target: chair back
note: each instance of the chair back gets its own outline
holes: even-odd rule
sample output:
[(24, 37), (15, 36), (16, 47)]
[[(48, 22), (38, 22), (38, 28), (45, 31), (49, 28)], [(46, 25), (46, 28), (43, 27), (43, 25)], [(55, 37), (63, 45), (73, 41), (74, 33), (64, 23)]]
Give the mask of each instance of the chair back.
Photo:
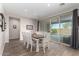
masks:
[(50, 33), (44, 32), (44, 41), (47, 42), (50, 40)]
[(32, 32), (28, 31), (30, 32), (26, 32), (27, 34), (27, 40), (29, 44), (32, 44)]
[(22, 32), (23, 37), (23, 41), (26, 42), (27, 42), (27, 33), (26, 32)]

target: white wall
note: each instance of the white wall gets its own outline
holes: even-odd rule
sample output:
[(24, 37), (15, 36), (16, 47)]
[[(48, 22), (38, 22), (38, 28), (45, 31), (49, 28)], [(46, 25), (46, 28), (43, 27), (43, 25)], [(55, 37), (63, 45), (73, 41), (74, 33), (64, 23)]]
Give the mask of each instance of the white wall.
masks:
[(5, 42), (8, 43), (9, 43), (9, 18), (7, 14), (5, 14), (5, 20), (6, 18), (5, 22), (6, 20), (6, 25), (5, 36)]
[(20, 21), (20, 40), (23, 40), (22, 33), (23, 32), (29, 31), (26, 29), (26, 25), (33, 25), (33, 31), (32, 29), (33, 32), (37, 30), (37, 20), (28, 19), (24, 18), (21, 18)]
[[(5, 32), (2, 32), (1, 27), (0, 28), (0, 55), (2, 55), (5, 43)], [(2, 4), (0, 4), (0, 13), (3, 13), (4, 15), (4, 10)]]

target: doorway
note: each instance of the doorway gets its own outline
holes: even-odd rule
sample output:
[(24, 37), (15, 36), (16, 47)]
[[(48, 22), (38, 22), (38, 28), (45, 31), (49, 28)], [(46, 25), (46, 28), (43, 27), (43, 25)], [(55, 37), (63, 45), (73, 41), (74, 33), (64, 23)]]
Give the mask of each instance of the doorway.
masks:
[(18, 40), (20, 39), (20, 19), (18, 18), (13, 17), (9, 17), (9, 40), (19, 39)]

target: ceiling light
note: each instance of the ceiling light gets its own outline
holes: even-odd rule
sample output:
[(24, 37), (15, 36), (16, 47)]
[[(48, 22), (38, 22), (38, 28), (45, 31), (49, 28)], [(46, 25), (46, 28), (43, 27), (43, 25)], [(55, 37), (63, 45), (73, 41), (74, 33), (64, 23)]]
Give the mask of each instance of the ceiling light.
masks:
[(65, 3), (60, 3), (60, 7), (61, 6), (65, 5)]
[(50, 4), (48, 4), (48, 7), (50, 7)]

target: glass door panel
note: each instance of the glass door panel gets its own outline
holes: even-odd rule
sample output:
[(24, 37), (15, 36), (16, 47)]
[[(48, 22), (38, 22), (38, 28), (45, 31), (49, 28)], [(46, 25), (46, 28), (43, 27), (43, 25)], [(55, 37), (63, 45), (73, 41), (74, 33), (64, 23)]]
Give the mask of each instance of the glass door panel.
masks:
[(60, 31), (59, 22), (59, 17), (53, 17), (51, 20), (50, 28), (51, 34), (51, 39), (55, 41), (60, 42), (60, 38), (59, 31), (60, 33), (59, 29)]
[(51, 39), (58, 42), (62, 42), (68, 44), (72, 43), (71, 42), (72, 28), (72, 12), (67, 12), (69, 13), (62, 14), (55, 17), (52, 17), (51, 19), (50, 26), (50, 30), (51, 32), (50, 31), (51, 35)]
[(60, 36), (63, 38), (59, 41), (67, 44), (68, 44), (72, 43), (71, 42), (72, 28), (72, 14), (70, 13), (71, 14), (66, 14), (62, 16), (60, 16)]

